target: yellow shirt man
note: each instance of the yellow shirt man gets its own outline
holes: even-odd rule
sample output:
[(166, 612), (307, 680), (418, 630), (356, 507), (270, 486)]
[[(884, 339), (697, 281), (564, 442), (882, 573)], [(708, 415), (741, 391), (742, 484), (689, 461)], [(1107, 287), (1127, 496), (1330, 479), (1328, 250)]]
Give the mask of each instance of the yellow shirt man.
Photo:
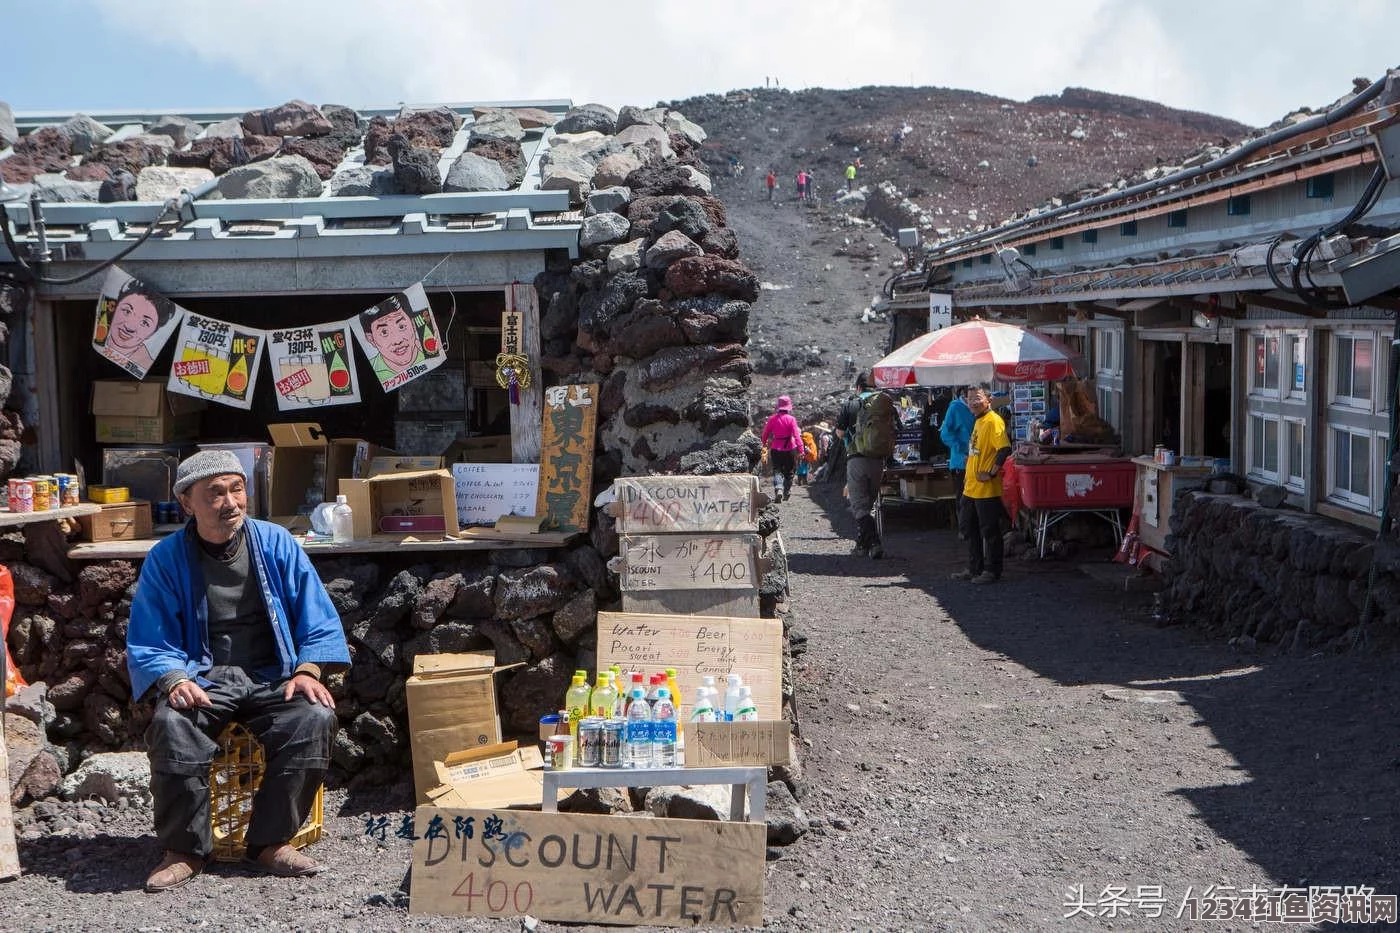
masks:
[(963, 496), (975, 499), (999, 498), (1002, 494), (1002, 476), (997, 464), (997, 453), (1011, 446), (1002, 417), (993, 411), (987, 409), (975, 420), (970, 442), (964, 482)]

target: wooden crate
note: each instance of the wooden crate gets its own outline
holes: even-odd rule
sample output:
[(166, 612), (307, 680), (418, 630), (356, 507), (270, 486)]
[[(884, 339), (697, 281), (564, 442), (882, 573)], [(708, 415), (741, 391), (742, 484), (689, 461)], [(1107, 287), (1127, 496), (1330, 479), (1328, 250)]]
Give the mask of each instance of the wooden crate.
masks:
[(127, 502), (102, 504), (100, 512), (94, 514), (79, 516), (78, 521), (81, 527), (83, 540), (93, 542), (138, 540), (151, 537), (153, 532), (151, 502), (143, 500), (132, 500)]

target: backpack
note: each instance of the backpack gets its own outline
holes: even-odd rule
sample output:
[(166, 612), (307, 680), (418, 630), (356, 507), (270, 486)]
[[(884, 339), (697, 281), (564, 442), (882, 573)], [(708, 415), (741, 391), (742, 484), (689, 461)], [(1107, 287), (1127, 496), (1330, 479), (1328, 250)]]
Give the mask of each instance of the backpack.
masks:
[(854, 455), (883, 459), (890, 457), (895, 451), (895, 426), (894, 403), (889, 395), (879, 391), (863, 393), (857, 399), (858, 407), (854, 428), (851, 434), (851, 451)]
[(818, 459), (817, 445), (815, 440), (810, 432), (803, 432), (802, 439), (805, 454), (804, 458), (807, 463), (816, 463)]

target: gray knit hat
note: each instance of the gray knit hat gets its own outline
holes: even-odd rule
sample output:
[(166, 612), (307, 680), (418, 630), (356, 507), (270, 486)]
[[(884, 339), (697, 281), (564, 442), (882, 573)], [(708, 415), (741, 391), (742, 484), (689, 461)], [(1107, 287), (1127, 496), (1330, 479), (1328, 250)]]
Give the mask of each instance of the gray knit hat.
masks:
[(236, 454), (229, 450), (219, 449), (198, 451), (180, 463), (177, 469), (174, 487), (175, 494), (183, 494), (196, 482), (207, 478), (228, 474), (235, 474), (247, 480), (246, 472), (242, 463)]

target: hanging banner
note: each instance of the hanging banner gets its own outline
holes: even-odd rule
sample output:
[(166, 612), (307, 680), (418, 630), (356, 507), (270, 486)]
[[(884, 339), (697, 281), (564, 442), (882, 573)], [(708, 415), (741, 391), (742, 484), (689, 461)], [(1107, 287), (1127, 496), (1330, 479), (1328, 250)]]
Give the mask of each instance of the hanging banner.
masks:
[(392, 391), (438, 367), (446, 360), (442, 340), (421, 281), (362, 312), (350, 322), (362, 350), (369, 359), (384, 391)]
[(251, 408), (257, 376), (264, 348), (266, 332), (186, 312), (181, 323), (167, 387), (168, 391), (246, 410)]
[(541, 529), (574, 533), (588, 531), (597, 419), (598, 384), (587, 384), (549, 387), (544, 390), (542, 457), (535, 517), (542, 519)]
[(350, 321), (267, 332), (268, 348), (279, 410), (286, 411), (360, 402), (360, 394), (350, 350)]
[(184, 315), (185, 310), (114, 266), (107, 272), (97, 305), (92, 342), (95, 351), (139, 380), (144, 378)]

